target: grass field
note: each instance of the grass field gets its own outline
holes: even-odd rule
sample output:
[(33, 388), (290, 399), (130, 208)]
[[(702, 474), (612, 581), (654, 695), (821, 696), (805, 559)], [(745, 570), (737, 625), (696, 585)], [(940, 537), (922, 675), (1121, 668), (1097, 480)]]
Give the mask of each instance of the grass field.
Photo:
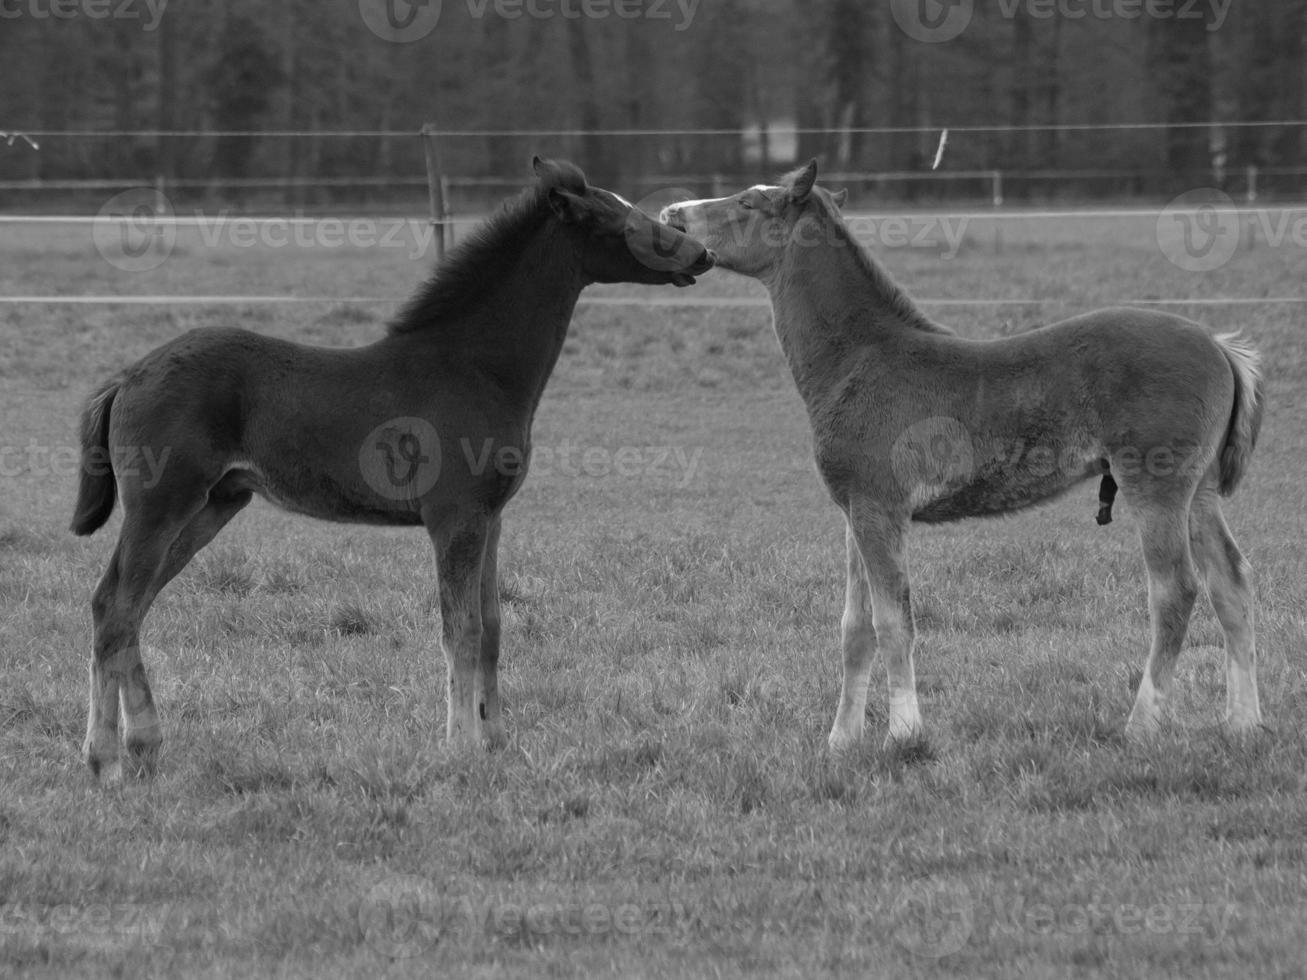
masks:
[[(585, 306), (580, 310), (537, 421), (538, 466), (507, 512), (501, 561), (509, 748), (494, 755), (447, 753), (433, 563), (425, 534), (313, 523), (256, 502), (162, 595), (146, 624), (147, 659), (166, 729), (160, 776), (152, 783), (96, 788), (81, 765), (92, 591), (112, 546), (119, 518), (90, 540), (70, 536), (75, 415), (94, 382), (190, 327), (230, 323), (314, 343), (353, 345), (376, 338), (394, 304), (326, 303), (291, 306), (0, 306), (0, 899), (0, 973), (50, 977), (572, 976), (1300, 977), (1307, 940), (1307, 683), (1301, 658), (1307, 624), (1306, 306), (1281, 304), (1178, 308), (1220, 330), (1242, 328), (1267, 357), (1269, 409), (1254, 467), (1226, 514), (1256, 571), (1265, 737), (1235, 744), (1216, 727), (1225, 699), (1220, 630), (1206, 605), (1196, 614), (1177, 678), (1177, 721), (1154, 746), (1128, 746), (1120, 736), (1148, 643), (1143, 568), (1128, 508), (1107, 529), (1095, 526), (1095, 486), (1021, 517), (917, 530), (911, 542), (921, 695), (930, 748), (908, 755), (881, 750), (886, 711), (877, 673), (864, 748), (836, 761), (824, 749), (838, 691), (844, 530), (811, 465), (806, 420), (762, 307)], [(1121, 300), (1301, 295), (1304, 254), (1290, 241), (1243, 250), (1217, 272), (1189, 275), (1166, 261), (1147, 218), (973, 223), (953, 257), (931, 247), (879, 247), (878, 254), (915, 296), (1030, 303), (929, 307), (965, 336), (994, 336)], [(0, 228), (0, 296), (82, 293), (405, 297), (430, 263), (399, 248), (278, 248), (206, 243), (184, 230), (171, 257), (155, 270), (127, 275), (100, 259), (85, 227)], [(713, 273), (688, 296), (758, 296), (750, 285)], [(586, 295), (670, 297), (673, 292), (603, 287)]]

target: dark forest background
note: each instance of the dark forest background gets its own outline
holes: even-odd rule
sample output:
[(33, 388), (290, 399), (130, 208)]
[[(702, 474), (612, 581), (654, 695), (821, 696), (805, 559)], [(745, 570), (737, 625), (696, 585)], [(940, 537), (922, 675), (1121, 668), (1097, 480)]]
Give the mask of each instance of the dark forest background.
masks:
[[(992, 133), (959, 133), (951, 142), (944, 169), (1000, 168), (1014, 175), (1007, 194), (1037, 193), (1041, 171), (1081, 172), (1088, 193), (1132, 194), (1237, 180), (1249, 164), (1264, 170), (1264, 187), (1301, 192), (1306, 127), (1179, 126), (1190, 123), (1303, 119), (1307, 89), (1307, 0), (1235, 0), (1219, 25), (1210, 0), (1195, 3), (1184, 18), (1036, 16), (1042, 5), (978, 1), (971, 25), (956, 40), (932, 45), (914, 41), (895, 26), (889, 3), (860, 0), (702, 0), (685, 31), (673, 3), (671, 19), (541, 19), (474, 16), (466, 0), (445, 0), (437, 29), (418, 43), (383, 42), (364, 25), (356, 0), (171, 0), (156, 30), (143, 31), (144, 1), (133, 19), (57, 19), (29, 14), (51, 0), (4, 0), (12, 15), (0, 20), (0, 132), (186, 130), (185, 136), (42, 136), (40, 151), (0, 142), (0, 179), (110, 178), (136, 179), (419, 177), (425, 168), (417, 130), (429, 122), (444, 130), (713, 129), (727, 136), (479, 136), (442, 139), (444, 170), (454, 175), (521, 177), (531, 151), (554, 152), (581, 160), (593, 178), (618, 186), (667, 175), (751, 176), (781, 169), (791, 161), (777, 140), (742, 140), (746, 127), (799, 126), (798, 156), (822, 155), (828, 168), (862, 171), (919, 170), (929, 165), (938, 133), (857, 133), (867, 127), (1019, 127)], [(348, 137), (214, 136), (199, 131), (394, 131), (397, 135)], [(1167, 128), (1076, 131), (1027, 127), (1166, 122)]]

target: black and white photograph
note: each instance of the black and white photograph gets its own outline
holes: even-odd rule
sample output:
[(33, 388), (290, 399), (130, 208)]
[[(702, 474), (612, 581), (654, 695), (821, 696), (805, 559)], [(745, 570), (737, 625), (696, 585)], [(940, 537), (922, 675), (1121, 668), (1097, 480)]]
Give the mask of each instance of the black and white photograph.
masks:
[(1058, 980), (1302, 978), (1307, 935), (1307, 87), (1306, 0), (0, 0), (0, 976), (19, 978), (937, 978)]

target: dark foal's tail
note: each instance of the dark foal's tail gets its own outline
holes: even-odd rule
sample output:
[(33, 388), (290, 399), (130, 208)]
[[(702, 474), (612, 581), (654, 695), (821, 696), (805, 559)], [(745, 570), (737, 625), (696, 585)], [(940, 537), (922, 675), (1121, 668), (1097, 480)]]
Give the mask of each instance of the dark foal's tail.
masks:
[(1219, 456), (1219, 491), (1224, 496), (1231, 496), (1247, 469), (1259, 434), (1264, 408), (1264, 382), (1260, 367), (1260, 354), (1236, 333), (1220, 335), (1216, 339), (1232, 370), (1235, 383), (1235, 396), (1226, 437)]
[(71, 526), (72, 533), (79, 535), (91, 535), (107, 521), (115, 505), (116, 489), (108, 443), (111, 407), (120, 387), (121, 379), (116, 377), (99, 388), (88, 400), (81, 415), (81, 461), (76, 509)]

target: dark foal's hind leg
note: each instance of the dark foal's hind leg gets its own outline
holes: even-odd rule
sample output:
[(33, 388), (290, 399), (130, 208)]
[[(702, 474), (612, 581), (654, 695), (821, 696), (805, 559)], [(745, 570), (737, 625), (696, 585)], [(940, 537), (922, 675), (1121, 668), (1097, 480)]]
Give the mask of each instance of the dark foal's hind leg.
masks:
[(154, 593), (153, 583), (166, 562), (169, 549), (181, 529), (176, 519), (147, 525), (138, 514), (129, 512), (107, 569), (94, 594), (92, 604), (94, 627), (87, 733), (83, 749), (85, 761), (95, 777), (103, 772), (112, 779), (120, 778), (119, 710), (124, 714), (123, 726), (133, 746), (132, 751), (147, 768), (161, 741), (158, 719), (139, 647), (139, 629)]
[(477, 707), (482, 725), (482, 736), (487, 746), (492, 749), (502, 748), (506, 742), (497, 678), (501, 625), (497, 554), (502, 523), (497, 516), (489, 526), (481, 572), (480, 593), (482, 628), (479, 671), (480, 675), (480, 690)]
[(1225, 635), (1227, 683), (1227, 699), (1224, 722), (1235, 733), (1257, 730), (1262, 724), (1257, 681), (1254, 623), (1254, 603), (1250, 566), (1240, 551), (1223, 518), (1215, 479), (1208, 479), (1197, 492), (1190, 513), (1190, 535), (1191, 547), (1207, 589), (1208, 597)]
[(428, 528), (436, 554), (442, 621), (442, 644), (447, 664), (447, 739), (455, 748), (477, 744), (481, 727), (478, 696), (481, 685), (481, 660), (483, 652), (482, 600), (481, 595), (482, 571), (490, 523), (485, 512), (464, 512), (430, 518)]
[(134, 775), (152, 775), (163, 736), (139, 645), (140, 625), (157, 595), (251, 498), (250, 492), (226, 493), (219, 484), (198, 511), (190, 515), (163, 515), (153, 524), (140, 517), (149, 508), (129, 505), (115, 552), (93, 598), (94, 650), (90, 671), (90, 693), (84, 757), (93, 775), (99, 776), (102, 770), (115, 779), (119, 774), (119, 708), (128, 764)]

